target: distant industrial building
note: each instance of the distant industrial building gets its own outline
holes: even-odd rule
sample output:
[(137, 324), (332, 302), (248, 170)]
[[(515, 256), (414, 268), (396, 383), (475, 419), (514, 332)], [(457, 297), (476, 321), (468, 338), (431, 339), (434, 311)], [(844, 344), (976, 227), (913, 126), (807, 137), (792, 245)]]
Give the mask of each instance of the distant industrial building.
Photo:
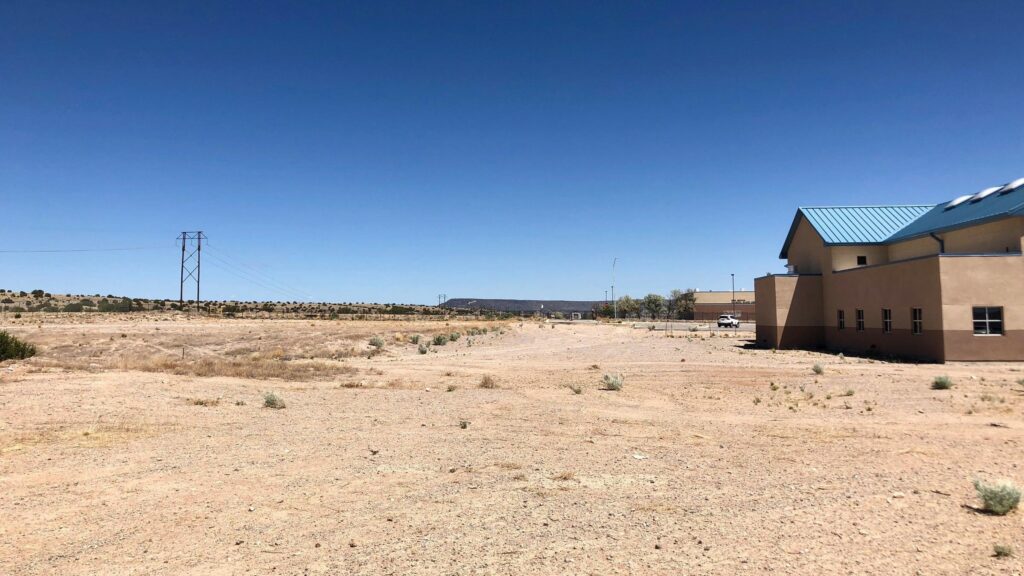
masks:
[(692, 316), (686, 319), (701, 321), (709, 321), (717, 319), (721, 314), (733, 314), (744, 322), (756, 322), (755, 291), (695, 291), (694, 296), (694, 304)]
[(974, 360), (1024, 360), (1024, 259), (1021, 252), (1024, 235), (1024, 178), (1005, 185), (992, 187), (937, 205), (798, 208), (779, 257), (787, 261), (788, 273), (756, 278), (755, 288), (758, 311), (757, 337), (759, 344), (780, 348), (819, 348), (856, 353), (873, 353), (935, 361)]

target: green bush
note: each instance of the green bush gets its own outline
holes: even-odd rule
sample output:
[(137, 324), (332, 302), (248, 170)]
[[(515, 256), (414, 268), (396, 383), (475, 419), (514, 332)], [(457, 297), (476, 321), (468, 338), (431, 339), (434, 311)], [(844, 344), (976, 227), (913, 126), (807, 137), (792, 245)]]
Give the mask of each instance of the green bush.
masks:
[(948, 390), (952, 388), (953, 384), (951, 378), (947, 376), (939, 376), (934, 378), (931, 387), (934, 390)]
[(281, 398), (272, 392), (266, 392), (264, 395), (264, 407), (275, 409), (282, 409), (286, 407), (286, 406), (282, 398)]
[(824, 371), (824, 367), (821, 364), (815, 363), (812, 368), (813, 372), (817, 375), (821, 375)]
[(419, 344), (418, 349), (419, 354), (427, 354), (429, 349), (428, 349), (427, 345), (423, 344)]
[(24, 342), (21, 340), (5, 331), (0, 331), (0, 361), (11, 359), (26, 359), (36, 354), (36, 349), (34, 345)]
[(415, 345), (420, 343), (421, 335), (417, 334), (410, 337), (410, 342)]
[(988, 483), (975, 479), (974, 486), (983, 503), (984, 510), (1000, 516), (1008, 513), (1017, 507), (1020, 501), (1021, 493), (1019, 488), (1010, 480), (1000, 480), (993, 483)]
[(448, 337), (450, 341), (454, 342), (458, 340), (460, 338), (461, 334), (457, 332), (452, 332)]
[(383, 348), (385, 345), (384, 339), (379, 336), (374, 336), (369, 340), (369, 344), (373, 347), (379, 349)]
[(441, 346), (445, 345), (448, 341), (448, 335), (444, 334), (439, 334), (434, 336), (433, 340), (433, 344), (437, 346)]
[(602, 379), (602, 382), (606, 390), (620, 391), (624, 384), (624, 377), (620, 374), (605, 374)]

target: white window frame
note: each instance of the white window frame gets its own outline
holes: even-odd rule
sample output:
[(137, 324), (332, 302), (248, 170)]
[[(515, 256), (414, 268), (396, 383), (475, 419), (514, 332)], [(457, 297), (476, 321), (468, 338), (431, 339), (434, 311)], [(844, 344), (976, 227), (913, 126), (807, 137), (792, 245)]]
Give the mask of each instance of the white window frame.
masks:
[[(1003, 336), (1005, 333), (1005, 327), (1004, 308), (1001, 306), (972, 306), (972, 325), (974, 336), (984, 337), (997, 336)], [(980, 321), (975, 318), (977, 310), (984, 310), (985, 314), (985, 319)], [(994, 320), (989, 317), (991, 310), (999, 310), (999, 320)], [(983, 322), (986, 326), (986, 332), (977, 332), (977, 326), (979, 322)], [(999, 328), (999, 332), (994, 333), (990, 331), (993, 323), (997, 323)]]

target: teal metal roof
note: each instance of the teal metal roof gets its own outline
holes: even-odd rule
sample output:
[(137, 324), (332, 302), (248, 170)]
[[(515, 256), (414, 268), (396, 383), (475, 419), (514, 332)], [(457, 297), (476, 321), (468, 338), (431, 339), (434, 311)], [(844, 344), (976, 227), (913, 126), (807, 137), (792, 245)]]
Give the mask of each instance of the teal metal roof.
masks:
[(787, 258), (788, 249), (801, 219), (806, 219), (823, 239), (826, 245), (846, 245), (887, 244), (983, 223), (1005, 217), (1024, 216), (1024, 177), (1002, 187), (993, 187), (974, 195), (964, 196), (953, 201), (935, 205), (869, 206), (837, 207), (804, 207), (798, 209), (780, 255), (783, 259)]
[(881, 244), (894, 234), (934, 208), (934, 205), (903, 205), (899, 206), (805, 207), (799, 208), (795, 216), (779, 258), (786, 258), (789, 246), (801, 219), (807, 219), (827, 245), (848, 245)]

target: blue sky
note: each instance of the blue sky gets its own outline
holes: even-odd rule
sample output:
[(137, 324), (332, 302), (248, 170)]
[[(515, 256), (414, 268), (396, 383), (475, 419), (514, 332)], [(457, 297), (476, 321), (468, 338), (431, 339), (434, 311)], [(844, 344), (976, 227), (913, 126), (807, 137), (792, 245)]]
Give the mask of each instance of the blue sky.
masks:
[(179, 253), (174, 240), (181, 230), (204, 230), (211, 239), (203, 269), (204, 297), (432, 303), (442, 291), (452, 297), (601, 299), (610, 282), (612, 257), (618, 257), (617, 293), (639, 295), (678, 288), (727, 289), (733, 272), (739, 288), (751, 288), (753, 277), (783, 269), (777, 254), (797, 205), (934, 203), (1024, 176), (1024, 48), (1014, 27), (1024, 16), (1024, 4), (991, 2), (429, 3), (201, 3), (5, 2), (0, 5), (0, 197), (4, 205), (0, 250), (145, 247), (136, 251), (29, 254), (0, 253), (0, 288), (176, 298)]

